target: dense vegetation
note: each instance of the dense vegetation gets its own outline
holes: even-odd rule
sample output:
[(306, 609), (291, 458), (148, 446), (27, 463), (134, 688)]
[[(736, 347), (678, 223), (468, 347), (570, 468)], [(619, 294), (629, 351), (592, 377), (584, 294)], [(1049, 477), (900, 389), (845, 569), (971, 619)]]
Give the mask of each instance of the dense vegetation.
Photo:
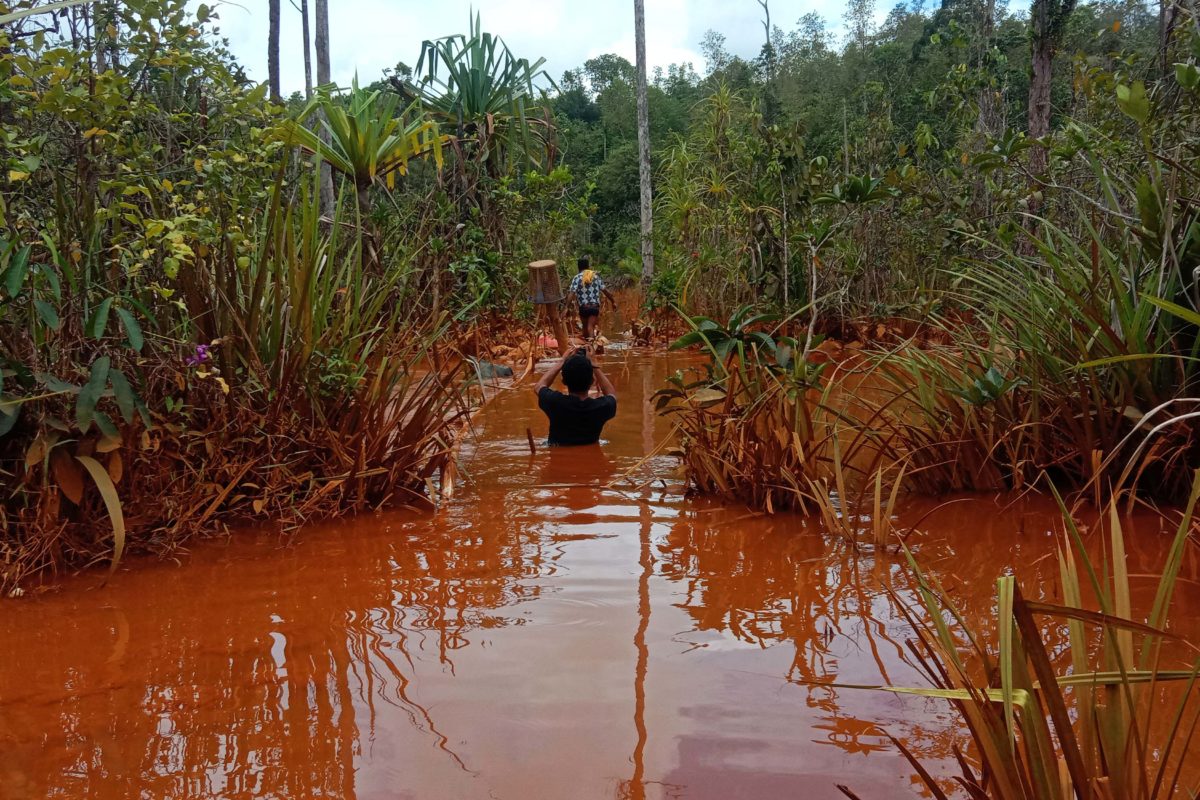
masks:
[[(853, 547), (891, 545), (890, 514), (899, 493), (1062, 487), (1114, 510), (1104, 525), (1116, 566), (1094, 568), (1070, 515), (1061, 556), (1064, 607), (1027, 603), (1011, 577), (1000, 580), (1000, 652), (949, 630), (954, 604), (913, 565), (932, 628), (914, 615), (918, 657), (974, 734), (980, 770), (962, 762), (971, 797), (1171, 796), (1189, 741), (1186, 692), (1166, 743), (1150, 741), (1146, 682), (1195, 681), (1199, 668), (1160, 670), (1161, 633), (1200, 492), (1200, 386), (1200, 22), (1184, 4), (1034, 0), (1028, 13), (977, 0), (896, 6), (879, 27), (867, 0), (851, 0), (844, 43), (814, 14), (786, 32), (766, 22), (763, 52), (752, 61), (728, 55), (718, 32), (705, 37), (706, 75), (684, 64), (656, 73), (648, 94), (655, 168), (655, 271), (644, 287), (647, 312), (680, 312), (691, 328), (677, 343), (709, 353), (700, 376), (680, 374), (659, 395), (659, 411), (675, 420), (691, 486), (767, 508), (811, 510)], [(126, 547), (162, 552), (237, 520), (270, 519), (285, 525), (391, 503), (436, 502), (454, 489), (454, 443), (471, 406), (472, 329), (531, 317), (524, 293), (527, 261), (591, 252), (615, 279), (640, 277), (636, 68), (613, 54), (592, 59), (556, 81), (471, 21), (468, 33), (434, 41), (368, 86), (333, 87), (318, 10), (318, 88), (284, 101), (274, 57), (270, 87), (251, 82), (220, 42), (212, 9), (178, 0), (20, 2), (0, 6), (0, 593), (42, 570), (119, 558)], [(1117, 501), (1125, 491), (1188, 503), (1146, 624), (1132, 620)], [(1034, 614), (1067, 624), (1074, 677), (1056, 677)], [(1063, 697), (1069, 690), (1087, 722), (1076, 741)], [(1089, 591), (1103, 613), (1080, 610)], [(913, 762), (935, 797), (943, 790)]]
[[(904, 477), (904, 487), (929, 492), (1022, 488), (1048, 475), (1064, 487), (1108, 490), (1118, 483), (1177, 500), (1185, 494), (1200, 458), (1196, 421), (1200, 239), (1196, 200), (1200, 170), (1196, 136), (1200, 43), (1189, 11), (1171, 6), (1161, 18), (1137, 4), (1037, 4), (1030, 17), (1003, 15), (982, 4), (947, 3), (932, 13), (898, 6), (879, 30), (871, 28), (868, 5), (852, 5), (847, 19), (852, 35), (841, 50), (831, 47), (819, 20), (808, 18), (792, 33), (776, 32), (754, 65), (723, 56), (716, 36), (707, 41), (715, 71), (702, 80), (674, 76), (659, 82), (659, 104), (679, 92), (695, 102), (685, 130), (661, 147), (657, 201), (658, 266), (650, 299), (704, 314), (681, 344), (703, 344), (714, 356), (707, 376), (669, 388), (663, 401), (684, 432), (684, 456), (695, 486), (771, 508), (821, 503), (844, 465), (861, 486)], [(1058, 19), (1049, 33), (1037, 30), (1042, 12)], [(1050, 110), (1047, 135), (1030, 136)], [(1050, 94), (1050, 106), (1036, 102), (1039, 84)], [(1053, 59), (1033, 58), (1049, 45)]]
[[(46, 13), (0, 20), (0, 377), (0, 467), (5, 495), (0, 511), (0, 591), (38, 570), (119, 556), (126, 546), (161, 551), (237, 519), (275, 519), (291, 526), (326, 514), (417, 501), (453, 487), (452, 444), (471, 403), (457, 337), (496, 311), (514, 312), (524, 264), (535, 254), (565, 257), (569, 231), (584, 210), (565, 170), (552, 164), (553, 131), (531, 86), (536, 71), (482, 31), (429, 44), (424, 94), (417, 101), (380, 88), (323, 89), (286, 105), (268, 102), (266, 86), (250, 82), (212, 32), (217, 19), (205, 5), (190, 15), (183, 0), (142, 0), (117, 4), (19, 3)], [(459, 88), (494, 55), (507, 71), (489, 94), (467, 94)], [(528, 93), (526, 114), (513, 113), (521, 91)], [(316, 170), (314, 152), (329, 166)]]
[[(455, 334), (531, 314), (523, 296), (527, 261), (590, 251), (614, 277), (638, 275), (636, 71), (624, 58), (602, 55), (552, 81), (539, 63), (519, 58), (471, 19), (468, 33), (433, 41), (365, 88), (326, 86), (273, 103), (222, 47), (211, 8), (188, 14), (183, 0), (65, 4), (22, 1), (0, 28), (2, 202), (0, 258), (0, 468), (5, 476), (3, 586), (34, 570), (109, 555), (128, 537), (138, 548), (163, 549), (228, 520), (264, 516), (292, 521), (424, 496), (448, 472), (456, 421), (469, 407)], [(772, 26), (756, 60), (729, 56), (718, 33), (705, 36), (706, 75), (685, 64), (657, 72), (648, 91), (655, 168), (656, 272), (646, 291), (647, 308), (684, 310), (698, 329), (683, 340), (712, 351), (708, 374), (667, 387), (662, 410), (678, 418), (692, 484), (774, 509), (820, 500), (837, 479), (830, 466), (923, 491), (1022, 487), (1048, 473), (1065, 486), (1110, 485), (1121, 473), (1171, 499), (1183, 496), (1200, 451), (1194, 430), (1200, 243), (1196, 138), (1200, 40), (1187, 8), (1037, 0), (1030, 13), (971, 2), (896, 7), (878, 27), (869, 2), (851, 3), (844, 43), (812, 14), (787, 31)], [(872, 386), (847, 406), (837, 375)]]

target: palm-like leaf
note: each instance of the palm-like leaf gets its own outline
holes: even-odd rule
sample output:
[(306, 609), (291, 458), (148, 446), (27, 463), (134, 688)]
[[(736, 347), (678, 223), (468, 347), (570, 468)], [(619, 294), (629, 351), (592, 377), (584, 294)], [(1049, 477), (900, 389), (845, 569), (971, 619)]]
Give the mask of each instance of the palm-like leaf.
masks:
[[(501, 38), (482, 31), (477, 14), (470, 24), (470, 35), (458, 34), (424, 42), (416, 70), (421, 79), (417, 89), (426, 106), (447, 123), (458, 128), (460, 137), (475, 137), (487, 152), (484, 157), (499, 160), (507, 158), (511, 164), (521, 160), (536, 166), (543, 166), (549, 151), (549, 122), (535, 116), (543, 104), (544, 92), (534, 84), (542, 78), (553, 86), (554, 82), (542, 67), (546, 59), (540, 58), (533, 62), (515, 56)], [(496, 140), (497, 146), (487, 147), (487, 140)]]
[[(333, 168), (351, 178), (360, 191), (385, 178), (389, 187), (393, 186), (396, 174), (406, 175), (409, 162), (419, 158), (432, 157), (441, 169), (443, 139), (436, 122), (423, 116), (415, 103), (398, 114), (400, 97), (387, 92), (360, 89), (356, 80), (344, 103), (325, 92), (321, 93), (308, 104), (298, 119), (288, 122), (287, 129), (293, 143), (310, 153), (316, 154)], [(319, 108), (324, 113), (319, 125), (329, 137), (325, 142), (317, 132), (305, 126), (304, 122)]]

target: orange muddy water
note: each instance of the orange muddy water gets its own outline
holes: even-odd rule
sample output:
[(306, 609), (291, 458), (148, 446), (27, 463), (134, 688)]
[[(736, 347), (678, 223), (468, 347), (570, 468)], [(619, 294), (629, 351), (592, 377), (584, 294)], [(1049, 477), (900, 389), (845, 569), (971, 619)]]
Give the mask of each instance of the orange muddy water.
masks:
[[(855, 554), (798, 516), (765, 517), (682, 497), (670, 456), (651, 456), (637, 474), (663, 476), (647, 488), (615, 490), (604, 485), (641, 462), (669, 431), (644, 402), (675, 366), (666, 355), (632, 355), (613, 348), (606, 358), (621, 401), (603, 447), (528, 451), (526, 427), (544, 436), (546, 426), (528, 390), (503, 392), (480, 416), (464, 455), (464, 476), (456, 498), (436, 515), (395, 512), (310, 528), (292, 536), (244, 533), (198, 546), (178, 563), (134, 559), (101, 589), (99, 573), (81, 574), (44, 593), (0, 605), (0, 798), (127, 798), (834, 798), (841, 782), (866, 799), (921, 796), (911, 770), (884, 736), (889, 732), (947, 776), (958, 727), (942, 701), (815, 686), (810, 681), (925, 686), (903, 646), (909, 631), (887, 588), (911, 598), (907, 574), (898, 558)], [(921, 523), (913, 541), (923, 561), (992, 640), (993, 579), (1015, 569), (1029, 595), (1054, 598), (1056, 515), (1049, 501), (972, 498), (945, 505), (915, 502), (901, 516)], [(1164, 539), (1158, 522), (1145, 516), (1130, 543), (1130, 573), (1152, 573), (1160, 562)], [(1174, 617), (1195, 629), (1200, 612), (1200, 566), (1191, 553)]]

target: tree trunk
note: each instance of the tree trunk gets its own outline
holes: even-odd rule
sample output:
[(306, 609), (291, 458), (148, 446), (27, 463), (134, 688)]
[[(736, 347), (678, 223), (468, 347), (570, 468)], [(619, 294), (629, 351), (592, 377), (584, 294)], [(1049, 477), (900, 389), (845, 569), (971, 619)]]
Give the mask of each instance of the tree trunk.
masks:
[[(1053, 60), (1064, 31), (1066, 23), (1074, 9), (1076, 0), (1033, 0), (1030, 17), (1031, 53), (1031, 79), (1029, 91), (1028, 124), (1030, 137), (1039, 139), (1049, 134), (1050, 130), (1051, 105), (1050, 101)], [(1032, 149), (1030, 162), (1031, 170), (1036, 176), (1044, 173), (1047, 167), (1047, 152), (1043, 146), (1038, 145)]]
[(370, 191), (371, 183), (358, 184), (356, 188), (359, 212), (364, 222), (364, 224), (372, 209)]
[(315, 0), (316, 30), (315, 47), (317, 67), (317, 86), (324, 86), (331, 82), (329, 39), (328, 0)]
[[(1035, 37), (1032, 45), (1031, 64), (1031, 78), (1029, 90), (1028, 119), (1029, 137), (1039, 139), (1048, 135), (1050, 128), (1050, 95), (1052, 72), (1053, 52), (1047, 39)], [(1038, 143), (1031, 151), (1030, 167), (1035, 176), (1044, 173), (1047, 167), (1047, 150)]]
[(1171, 41), (1178, 19), (1179, 5), (1178, 0), (1160, 0), (1159, 38), (1160, 56), (1160, 67), (1162, 75), (1169, 75), (1171, 70), (1170, 47)]
[(987, 79), (980, 91), (978, 99), (978, 117), (976, 123), (976, 132), (986, 137), (999, 135), (1004, 129), (1003, 111), (1001, 106), (998, 88), (991, 85), (991, 53), (995, 19), (995, 0), (985, 0), (980, 35), (982, 47), (977, 66)]
[(312, 74), (311, 51), (312, 45), (310, 35), (309, 21), (308, 0), (300, 0), (300, 10), (302, 17), (302, 33), (304, 53), (305, 95), (306, 99), (311, 97), (313, 83), (312, 82)]
[(634, 0), (637, 73), (637, 121), (639, 158), (642, 280), (644, 286), (652, 281), (655, 272), (654, 257), (650, 144), (646, 66), (644, 8), (644, 0)]
[[(319, 86), (327, 86), (331, 81), (330, 66), (328, 0), (315, 0), (316, 24), (315, 44), (317, 67), (317, 82)], [(321, 164), (320, 196), (321, 207), (323, 215), (332, 215), (336, 202), (333, 183), (332, 168), (327, 164)], [(322, 140), (328, 143), (329, 137), (324, 128), (324, 115), (320, 114), (317, 124), (321, 126), (319, 134)]]
[(271, 100), (277, 104), (282, 102), (280, 83), (280, 0), (269, 0), (268, 67), (268, 81)]

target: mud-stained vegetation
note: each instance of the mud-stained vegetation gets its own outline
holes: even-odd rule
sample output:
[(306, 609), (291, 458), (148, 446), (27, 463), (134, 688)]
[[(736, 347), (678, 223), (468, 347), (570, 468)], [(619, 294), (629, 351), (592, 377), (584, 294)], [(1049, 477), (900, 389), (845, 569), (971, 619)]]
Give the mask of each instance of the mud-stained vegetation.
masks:
[[(856, 0), (822, 14), (779, 0), (727, 4), (530, 4), (526, 20), (509, 4), (412, 12), (381, 61), (376, 36), (398, 12), (342, 1), (0, 0), (0, 642), (0, 797), (607, 797), (630, 798), (906, 797), (1070, 800), (1192, 798), (1200, 791), (1200, 515), (1200, 16), (1192, 3), (1036, 0), (1019, 7), (974, 0), (882, 7)], [(561, 56), (625, 37), (632, 55)], [(681, 50), (663, 42), (713, 26)]]

